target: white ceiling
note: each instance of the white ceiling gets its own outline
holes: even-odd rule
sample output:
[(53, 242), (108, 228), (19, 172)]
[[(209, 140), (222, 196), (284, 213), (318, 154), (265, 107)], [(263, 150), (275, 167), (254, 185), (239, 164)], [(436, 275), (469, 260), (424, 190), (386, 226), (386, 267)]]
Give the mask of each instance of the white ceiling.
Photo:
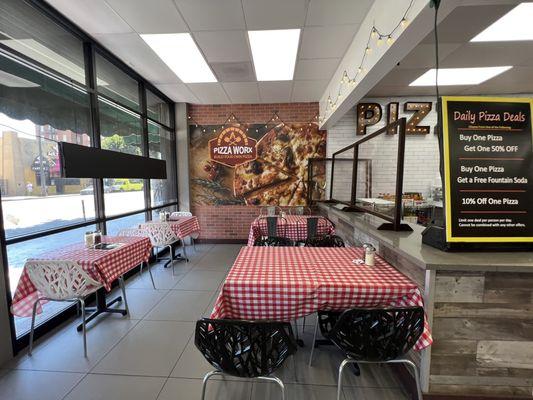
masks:
[[(210, 104), (306, 101), (318, 101), (374, 0), (100, 0), (46, 0), (53, 6), (175, 101)], [(284, 29), (301, 27), (302, 31), (296, 66), (294, 81), (270, 82), (256, 82), (246, 30)], [(148, 33), (176, 33), (190, 32), (219, 79), (217, 83), (184, 84), (156, 55), (138, 35)], [(276, 61), (273, 54), (272, 62)]]
[[(439, 24), (439, 55), (441, 68), (466, 67), (483, 67), (513, 65), (513, 68), (479, 85), (451, 86), (439, 86), (441, 95), (516, 94), (533, 93), (533, 41), (513, 42), (470, 42), (471, 39), (513, 8), (519, 1), (508, 4), (458, 7)], [(435, 87), (409, 87), (410, 83), (435, 65), (434, 35), (431, 33), (391, 71), (368, 93), (367, 97), (435, 95)]]

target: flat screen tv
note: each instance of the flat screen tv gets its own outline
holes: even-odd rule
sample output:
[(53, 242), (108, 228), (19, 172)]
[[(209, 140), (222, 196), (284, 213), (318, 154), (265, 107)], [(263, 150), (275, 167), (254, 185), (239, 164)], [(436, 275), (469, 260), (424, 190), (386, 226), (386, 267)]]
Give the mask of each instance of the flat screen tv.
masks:
[(59, 142), (59, 148), (61, 171), (61, 176), (67, 178), (127, 178), (150, 179), (166, 179), (166, 161), (141, 156), (133, 155), (90, 147), (64, 142)]

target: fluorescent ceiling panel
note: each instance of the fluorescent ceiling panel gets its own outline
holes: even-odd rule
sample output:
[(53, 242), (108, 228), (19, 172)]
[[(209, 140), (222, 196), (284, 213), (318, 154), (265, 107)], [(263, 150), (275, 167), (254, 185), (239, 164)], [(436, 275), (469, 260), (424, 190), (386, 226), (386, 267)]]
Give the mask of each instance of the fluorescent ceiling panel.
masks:
[(471, 42), (486, 42), (509, 41), (527, 41), (533, 40), (533, 26), (532, 22), (533, 14), (533, 3), (521, 3), (472, 39)]
[(217, 82), (217, 80), (194, 41), (189, 33), (173, 33), (171, 34), (145, 34), (141, 35), (142, 38), (181, 80), (185, 83), (194, 83)]
[[(449, 68), (439, 69), (438, 78), (438, 84), (442, 86), (461, 85), (476, 85), (486, 81), (512, 68), (512, 66), (501, 66), (497, 67), (462, 68)], [(410, 84), (409, 86), (431, 86), (435, 85), (436, 77), (436, 69), (430, 69)]]
[(248, 32), (256, 75), (258, 81), (281, 81), (293, 79), (297, 54), (300, 33), (300, 29), (288, 29), (286, 30), (273, 30), (251, 31)]

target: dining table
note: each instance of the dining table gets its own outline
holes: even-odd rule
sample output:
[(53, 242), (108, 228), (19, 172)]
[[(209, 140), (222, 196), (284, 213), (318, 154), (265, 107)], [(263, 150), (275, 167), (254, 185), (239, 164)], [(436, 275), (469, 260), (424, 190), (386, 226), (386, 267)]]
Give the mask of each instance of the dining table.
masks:
[[(302, 242), (306, 240), (308, 235), (307, 227), (307, 223), (310, 218), (317, 218), (317, 226), (316, 235), (335, 235), (335, 227), (329, 220), (319, 215), (287, 215), (279, 218), (277, 222), (278, 231), (282, 232), (282, 235), (290, 239), (294, 242)], [(268, 231), (266, 216), (259, 216), (251, 222), (247, 245), (250, 246), (254, 246), (256, 239), (264, 235), (264, 233)]]
[[(293, 321), (319, 311), (341, 311), (352, 308), (373, 307), (403, 307), (424, 306), (423, 299), (419, 286), (376, 254), (374, 266), (364, 264), (364, 249), (356, 247), (327, 248), (323, 247), (247, 247), (241, 249), (221, 288), (211, 315), (212, 319), (232, 319)], [(416, 351), (423, 349), (432, 344), (431, 331), (426, 316), (423, 332), (415, 346)]]
[[(101, 283), (102, 287), (96, 291), (96, 307), (93, 313), (86, 318), (87, 323), (101, 313), (119, 313), (126, 315), (126, 309), (109, 308), (110, 306), (123, 300), (120, 295), (107, 303), (106, 293), (110, 291), (113, 283), (116, 279), (143, 262), (148, 262), (152, 246), (148, 237), (102, 236), (102, 244), (116, 244), (106, 249), (106, 246), (94, 246), (88, 247), (82, 242), (58, 248), (36, 256), (32, 260), (66, 260), (76, 262), (95, 280)], [(24, 317), (31, 317), (33, 304), (41, 295), (33, 284), (25, 267), (24, 267), (13, 297), (11, 311), (15, 316)], [(42, 313), (42, 307), (39, 302), (36, 312)]]
[(179, 216), (177, 217), (171, 217), (171, 219), (167, 221), (162, 221), (156, 220), (152, 221), (148, 221), (145, 223), (167, 223), (178, 238), (182, 240), (190, 236), (200, 233), (200, 227), (198, 219), (196, 216)]

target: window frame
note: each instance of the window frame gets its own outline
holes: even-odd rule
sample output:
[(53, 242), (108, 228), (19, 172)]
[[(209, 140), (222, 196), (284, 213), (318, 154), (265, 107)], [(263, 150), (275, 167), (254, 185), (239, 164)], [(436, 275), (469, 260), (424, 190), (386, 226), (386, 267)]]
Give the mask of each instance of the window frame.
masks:
[[(68, 224), (7, 239), (5, 234), (2, 207), (2, 196), (0, 192), (0, 255), (4, 270), (5, 291), (9, 309), (12, 303), (12, 296), (9, 279), (9, 267), (7, 257), (7, 246), (95, 224), (105, 235), (107, 222), (145, 212), (145, 220), (151, 220), (153, 211), (170, 207), (178, 210), (178, 185), (175, 111), (174, 102), (134, 70), (120, 60), (91, 37), (47, 3), (42, 0), (21, 0), (27, 5), (38, 11), (43, 17), (62, 28), (82, 42), (85, 67), (85, 85), (74, 82), (68, 77), (26, 56), (0, 44), (0, 55), (13, 57), (53, 79), (57, 79), (82, 88), (89, 94), (90, 116), (88, 133), (91, 139), (91, 147), (101, 148), (101, 136), (98, 101), (99, 96), (138, 115), (141, 120), (141, 145), (142, 155), (148, 157), (148, 121), (155, 123), (170, 132), (171, 159), (166, 161), (171, 163), (172, 176), (167, 177), (176, 188), (176, 200), (152, 208), (151, 199), (150, 179), (144, 179), (144, 208), (137, 210), (106, 217), (103, 184), (103, 179), (94, 179), (95, 218), (79, 223)], [(105, 59), (138, 83), (140, 111), (132, 109), (97, 91), (95, 57), (96, 53)], [(146, 101), (146, 90), (149, 90), (167, 103), (169, 108), (169, 125), (149, 118)], [(37, 327), (35, 333), (36, 337), (48, 332), (75, 314), (75, 307), (71, 307), (58, 314), (54, 315)], [(29, 332), (17, 337), (13, 315), (9, 314), (9, 320), (14, 355), (26, 347), (29, 339)]]

